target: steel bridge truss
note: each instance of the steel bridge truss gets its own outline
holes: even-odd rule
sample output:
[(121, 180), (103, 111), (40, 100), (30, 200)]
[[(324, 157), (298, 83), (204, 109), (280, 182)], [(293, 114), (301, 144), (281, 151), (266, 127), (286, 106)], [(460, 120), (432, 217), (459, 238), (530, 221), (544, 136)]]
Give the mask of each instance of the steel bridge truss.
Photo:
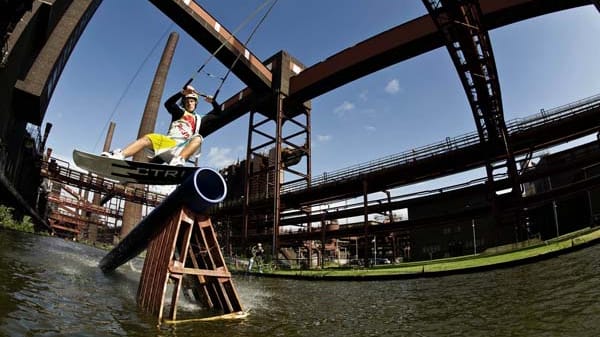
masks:
[[(422, 0), (444, 40), (467, 96), (475, 121), (480, 141), (488, 155), (485, 166), (490, 187), (495, 185), (498, 170), (504, 170), (511, 180), (512, 196), (519, 196), (521, 192), (515, 160), (504, 119), (500, 87), (491, 44), (487, 30), (481, 21), (482, 13), (478, 0)], [(501, 148), (507, 155), (499, 161), (491, 155)], [(495, 200), (497, 191), (491, 191), (491, 197)]]

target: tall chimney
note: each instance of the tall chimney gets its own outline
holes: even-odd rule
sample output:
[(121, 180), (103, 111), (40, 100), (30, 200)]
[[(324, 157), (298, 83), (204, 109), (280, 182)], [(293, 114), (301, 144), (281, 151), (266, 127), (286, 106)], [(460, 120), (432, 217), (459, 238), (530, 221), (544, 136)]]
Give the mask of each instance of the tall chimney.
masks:
[[(138, 132), (138, 139), (149, 133), (153, 133), (155, 128), (158, 111), (161, 101), (167, 75), (172, 59), (178, 39), (178, 33), (172, 32), (169, 36), (166, 46), (164, 50), (151, 87)], [(128, 234), (135, 225), (140, 221), (142, 213), (142, 205), (131, 202), (126, 202), (124, 208), (123, 219), (123, 223), (120, 234), (121, 238)], [(142, 150), (133, 157), (133, 161), (141, 161), (146, 162), (148, 161)], [(144, 188), (144, 185), (135, 185), (139, 188)]]

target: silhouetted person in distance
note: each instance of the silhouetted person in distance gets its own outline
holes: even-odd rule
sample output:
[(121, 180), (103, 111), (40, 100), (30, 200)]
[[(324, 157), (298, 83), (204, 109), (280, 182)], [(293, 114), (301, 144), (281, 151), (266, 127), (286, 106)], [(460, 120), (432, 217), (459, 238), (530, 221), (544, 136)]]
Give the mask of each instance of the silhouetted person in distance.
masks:
[(264, 254), (264, 250), (261, 243), (259, 243), (251, 249), (252, 256), (249, 263), (248, 269), (249, 273), (251, 271), (254, 264), (255, 262), (257, 265), (260, 273), (262, 273), (262, 269)]

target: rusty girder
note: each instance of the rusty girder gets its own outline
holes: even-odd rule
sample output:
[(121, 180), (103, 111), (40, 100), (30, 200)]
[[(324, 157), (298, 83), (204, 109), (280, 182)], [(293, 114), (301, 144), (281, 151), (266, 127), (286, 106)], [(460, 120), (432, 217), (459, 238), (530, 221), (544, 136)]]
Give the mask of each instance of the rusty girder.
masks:
[[(521, 189), (518, 178), (514, 156), (509, 140), (507, 129), (504, 119), (501, 94), (497, 71), (488, 32), (481, 21), (482, 15), (478, 0), (423, 0), (425, 5), (443, 38), (458, 73), (472, 110), (480, 140), (486, 152), (490, 154), (486, 161), (486, 169), (489, 181), (493, 183), (495, 175), (494, 171), (500, 168), (505, 168), (512, 182), (513, 191), (516, 195), (520, 194)], [(503, 162), (494, 165), (492, 154), (498, 149), (504, 149), (506, 156)]]

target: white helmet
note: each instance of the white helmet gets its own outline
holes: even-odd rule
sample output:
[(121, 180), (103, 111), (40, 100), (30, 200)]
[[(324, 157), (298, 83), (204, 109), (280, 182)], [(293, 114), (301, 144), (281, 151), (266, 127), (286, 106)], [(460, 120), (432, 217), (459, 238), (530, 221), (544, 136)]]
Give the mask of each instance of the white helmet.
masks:
[(184, 91), (192, 91), (189, 93), (184, 95), (183, 99), (187, 98), (191, 98), (195, 100), (197, 102), (199, 97), (195, 89), (195, 88), (190, 85), (189, 85), (187, 86), (186, 86)]
[(191, 98), (195, 100), (197, 103), (198, 99), (198, 94), (194, 92), (192, 93), (187, 94), (183, 97), (186, 98)]

